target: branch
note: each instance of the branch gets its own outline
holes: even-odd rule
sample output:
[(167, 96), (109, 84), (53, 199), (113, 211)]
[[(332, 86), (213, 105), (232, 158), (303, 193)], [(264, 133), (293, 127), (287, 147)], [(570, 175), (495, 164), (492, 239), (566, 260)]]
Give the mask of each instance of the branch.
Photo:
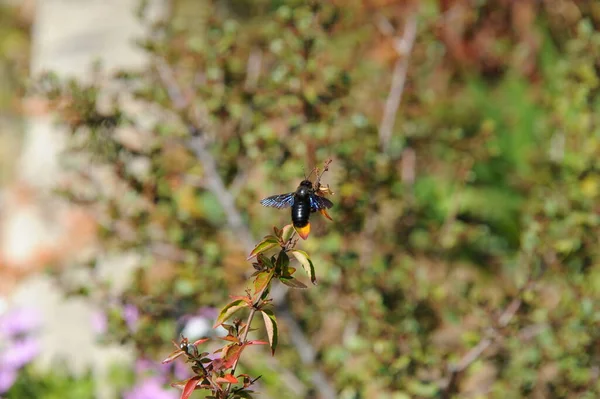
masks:
[[(302, 363), (306, 366), (315, 366), (316, 352), (310, 343), (306, 338), (302, 330), (289, 311), (287, 308), (280, 308), (280, 317), (286, 320), (286, 322), (289, 326), (291, 340), (297, 348)], [(311, 378), (313, 383), (319, 392), (322, 399), (335, 399), (337, 396), (335, 391), (329, 383), (322, 372), (315, 367), (311, 375)]]
[[(416, 38), (417, 26), (417, 15), (414, 11), (407, 19), (402, 37), (394, 37), (393, 45), (399, 57), (395, 64), (392, 78), (392, 82), (388, 96), (385, 104), (383, 117), (379, 129), (379, 134), (381, 150), (384, 152), (388, 151), (397, 112), (401, 101), (406, 79), (410, 55)], [(390, 22), (382, 16), (378, 22), (378, 26), (381, 32), (386, 35), (391, 35), (393, 32)]]
[[(203, 136), (200, 121), (197, 120), (188, 122), (188, 129), (193, 137), (188, 141), (188, 146), (203, 165), (206, 178), (206, 186), (217, 198), (222, 206), (227, 219), (228, 226), (237, 234), (243, 245), (246, 252), (252, 251), (254, 241), (248, 227), (243, 221), (241, 214), (236, 207), (234, 199), (227, 189), (221, 177), (218, 172), (217, 164), (213, 156), (207, 149), (205, 139)], [(176, 81), (173, 71), (167, 63), (159, 59), (157, 63), (157, 70), (174, 108), (179, 111), (183, 111), (192, 103), (186, 97)], [(198, 119), (200, 114), (196, 111), (194, 119)]]
[(207, 149), (203, 137), (198, 136), (190, 139), (189, 145), (193, 152), (203, 165), (208, 189), (216, 196), (223, 208), (227, 218), (227, 222), (230, 227), (242, 242), (246, 252), (248, 253), (252, 250), (254, 241), (248, 227), (243, 221), (241, 214), (236, 207), (233, 197), (225, 186), (223, 181), (218, 172), (216, 162), (214, 158)]
[(507, 326), (514, 317), (522, 305), (522, 293), (532, 285), (531, 279), (524, 287), (520, 289), (517, 295), (504, 310), (498, 318), (495, 326), (488, 328), (481, 340), (460, 359), (458, 363), (449, 366), (447, 371), (449, 375), (445, 378), (442, 385), (443, 391), (442, 397), (446, 398), (450, 397), (455, 387), (459, 374), (463, 372), (473, 363), (480, 358), (483, 353), (493, 344), (496, 343), (500, 335), (499, 331)]

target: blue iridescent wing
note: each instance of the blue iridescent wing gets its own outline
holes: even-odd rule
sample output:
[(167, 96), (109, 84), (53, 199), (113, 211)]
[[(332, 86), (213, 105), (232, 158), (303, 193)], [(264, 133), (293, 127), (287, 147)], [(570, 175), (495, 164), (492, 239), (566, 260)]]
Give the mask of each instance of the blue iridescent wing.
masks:
[(283, 194), (267, 197), (259, 202), (264, 206), (270, 207), (274, 207), (280, 209), (291, 207), (294, 203), (294, 192)]
[(310, 195), (311, 212), (315, 212), (321, 209), (327, 209), (332, 207), (333, 203), (326, 198), (316, 195), (312, 194), (314, 195)]

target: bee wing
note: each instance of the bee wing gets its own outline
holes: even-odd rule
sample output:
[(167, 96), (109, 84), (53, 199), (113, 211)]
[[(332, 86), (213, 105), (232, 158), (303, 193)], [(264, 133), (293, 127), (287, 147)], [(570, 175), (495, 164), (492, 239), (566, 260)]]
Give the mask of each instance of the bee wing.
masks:
[(288, 208), (294, 204), (294, 192), (283, 194), (268, 197), (260, 201), (263, 206), (270, 207), (274, 207), (279, 209)]
[(315, 195), (310, 195), (311, 212), (315, 212), (322, 209), (327, 209), (332, 207), (333, 203), (329, 200), (328, 199), (321, 196)]

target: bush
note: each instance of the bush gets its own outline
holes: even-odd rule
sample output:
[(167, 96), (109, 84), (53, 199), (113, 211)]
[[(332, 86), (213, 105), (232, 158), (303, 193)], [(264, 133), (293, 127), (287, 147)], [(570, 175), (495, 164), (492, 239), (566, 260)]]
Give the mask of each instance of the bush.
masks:
[[(126, 329), (119, 314), (112, 319), (113, 338), (134, 340), (140, 355), (153, 359), (164, 358), (165, 346), (201, 306), (222, 307), (229, 293), (243, 290), (246, 256), (254, 244), (253, 237), (282, 222), (286, 216), (258, 206), (260, 197), (293, 190), (301, 178), (303, 167), (332, 157), (333, 224), (323, 228), (318, 220), (309, 239), (300, 247), (311, 253), (320, 285), (307, 291), (292, 291), (275, 300), (274, 312), (283, 314), (278, 354), (272, 361), (265, 352), (241, 362), (243, 374), (262, 375), (260, 391), (277, 397), (336, 396), (343, 398), (368, 397), (595, 397), (599, 395), (598, 311), (594, 301), (598, 294), (598, 171), (599, 41), (597, 8), (593, 2), (564, 2), (573, 12), (562, 18), (551, 6), (529, 2), (491, 2), (471, 7), (455, 4), (452, 13), (435, 3), (374, 5), (380, 2), (282, 2), (249, 3), (242, 13), (227, 2), (216, 2), (192, 20), (177, 6), (171, 20), (155, 26), (154, 35), (140, 43), (155, 60), (146, 72), (122, 72), (115, 78), (120, 90), (108, 95), (100, 80), (88, 86), (47, 77), (42, 84), (74, 134), (69, 160), (75, 172), (92, 161), (96, 168), (76, 175), (63, 191), (75, 202), (87, 204), (96, 214), (104, 251), (132, 251), (140, 256), (140, 267), (128, 292), (117, 300), (140, 311), (136, 330)], [(399, 108), (389, 139), (379, 135), (385, 99), (399, 94), (388, 87), (409, 56), (393, 49), (413, 17), (418, 27)], [(248, 331), (249, 325), (232, 323), (228, 331)], [(94, 286), (107, 302), (110, 289)]]

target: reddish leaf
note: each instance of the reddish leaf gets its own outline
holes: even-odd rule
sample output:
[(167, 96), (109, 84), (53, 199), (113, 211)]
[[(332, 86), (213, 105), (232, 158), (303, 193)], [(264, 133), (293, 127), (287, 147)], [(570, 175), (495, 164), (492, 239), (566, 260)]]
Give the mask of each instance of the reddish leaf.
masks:
[(187, 380), (173, 382), (171, 383), (170, 384), (171, 387), (176, 388), (182, 390), (185, 386), (187, 384), (188, 380), (186, 379)]
[(223, 323), (237, 311), (243, 308), (248, 307), (248, 304), (244, 300), (240, 299), (231, 302), (224, 307), (221, 311), (213, 327), (215, 328)]
[(219, 383), (231, 383), (235, 384), (239, 382), (237, 378), (233, 375), (231, 374), (227, 374), (222, 377), (217, 377), (216, 382)]
[(247, 297), (249, 296), (234, 295), (230, 295), (230, 298), (234, 300), (242, 300), (251, 305), (251, 298)]
[(284, 284), (292, 288), (299, 288), (304, 289), (308, 287), (305, 284), (298, 280), (292, 277), (279, 277), (280, 281)]
[(199, 376), (194, 376), (188, 380), (183, 389), (180, 399), (186, 399), (190, 397), (190, 396), (196, 388), (196, 387), (200, 381), (201, 377)]
[(248, 257), (248, 260), (258, 255), (258, 254), (266, 251), (277, 246), (279, 242), (278, 238), (272, 235), (267, 235), (263, 240), (257, 244)]
[(273, 356), (277, 347), (278, 339), (278, 327), (276, 319), (274, 314), (272, 310), (268, 309), (266, 310), (262, 310), (261, 313), (262, 314), (269, 341), (272, 354)]
[(169, 356), (162, 361), (162, 364), (166, 364), (171, 362), (173, 361), (186, 352), (182, 351), (184, 350), (178, 349), (174, 351), (169, 355)]
[(276, 237), (281, 238), (281, 235), (282, 231), (275, 226), (273, 228), (274, 234)]
[(223, 358), (222, 369), (230, 369), (240, 356), (244, 346), (236, 344), (233, 344), (223, 348)]
[(296, 258), (302, 266), (310, 278), (312, 283), (316, 285), (316, 278), (314, 266), (310, 258), (307, 253), (301, 250), (293, 250), (292, 253)]
[(259, 340), (250, 340), (252, 341), (247, 341), (245, 345), (249, 346), (252, 345), (267, 345), (270, 343), (265, 341)]
[(209, 338), (202, 338), (200, 339), (199, 339), (192, 344), (195, 346), (196, 346), (205, 342), (209, 341), (211, 339)]
[(220, 339), (221, 339), (232, 342), (238, 343), (240, 342), (239, 338), (236, 337), (231, 335), (228, 335), (224, 337), (220, 337)]

